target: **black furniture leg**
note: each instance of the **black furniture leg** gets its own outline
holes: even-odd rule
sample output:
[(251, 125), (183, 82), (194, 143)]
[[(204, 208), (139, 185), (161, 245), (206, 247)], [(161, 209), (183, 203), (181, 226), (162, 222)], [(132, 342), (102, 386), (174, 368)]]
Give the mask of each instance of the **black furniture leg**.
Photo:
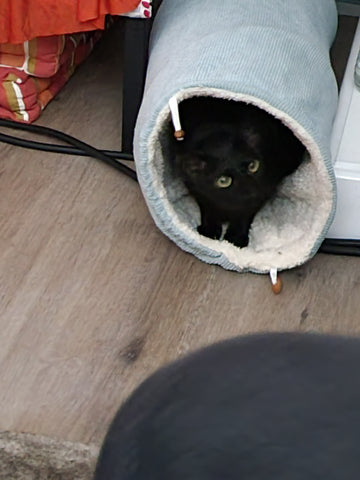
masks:
[(122, 131), (122, 152), (133, 154), (133, 139), (134, 129), (138, 112), (142, 99), (148, 56), (148, 48), (149, 36), (152, 22), (141, 19), (131, 18), (124, 18), (124, 67), (123, 90), (123, 108)]

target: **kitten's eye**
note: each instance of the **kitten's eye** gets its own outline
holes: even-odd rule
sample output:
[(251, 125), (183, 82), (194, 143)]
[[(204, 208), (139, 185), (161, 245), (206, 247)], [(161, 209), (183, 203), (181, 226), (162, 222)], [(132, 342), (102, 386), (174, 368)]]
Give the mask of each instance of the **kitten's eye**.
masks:
[(256, 173), (259, 169), (260, 165), (260, 161), (258, 160), (254, 160), (250, 162), (248, 166), (248, 171), (251, 175), (252, 174)]
[(219, 188), (227, 188), (231, 185), (233, 180), (232, 177), (225, 175), (223, 175), (216, 179), (215, 185)]

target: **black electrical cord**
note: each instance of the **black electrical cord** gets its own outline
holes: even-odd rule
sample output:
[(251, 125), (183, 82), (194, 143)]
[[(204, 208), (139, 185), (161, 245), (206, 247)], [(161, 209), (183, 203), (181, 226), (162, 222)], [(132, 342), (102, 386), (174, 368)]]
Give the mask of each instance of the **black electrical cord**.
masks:
[[(0, 133), (0, 141), (13, 145), (29, 149), (54, 153), (58, 153), (71, 155), (84, 156), (90, 156), (86, 152), (78, 148), (65, 145), (61, 145), (50, 143), (46, 143), (30, 140), (23, 139), (5, 134)], [(105, 150), (99, 150), (104, 154), (114, 159), (120, 159), (129, 161), (133, 161), (133, 156), (119, 151)]]
[(134, 159), (131, 155), (120, 152), (104, 150), (100, 150), (67, 134), (51, 128), (29, 124), (24, 124), (9, 120), (0, 119), (0, 127), (10, 128), (16, 130), (20, 130), (40, 135), (44, 135), (61, 141), (72, 146), (59, 145), (28, 140), (21, 139), (13, 136), (0, 133), (0, 141), (13, 145), (43, 151), (58, 153), (87, 156), (98, 159), (124, 173), (133, 179), (137, 180), (136, 172), (132, 169), (118, 161), (118, 159), (130, 161)]
[(320, 253), (330, 254), (337, 255), (356, 256), (360, 256), (360, 240), (354, 239), (325, 239), (322, 244), (319, 250)]
[[(56, 153), (93, 157), (113, 167), (137, 181), (136, 172), (132, 169), (120, 162), (119, 160), (132, 161), (134, 156), (118, 151), (100, 150), (65, 133), (46, 127), (29, 124), (24, 124), (9, 120), (0, 119), (0, 127), (9, 128), (16, 130), (20, 130), (40, 135), (44, 135), (61, 141), (69, 145), (62, 145), (40, 142), (18, 138), (7, 134), (0, 133), (0, 141), (13, 145), (25, 148)], [(319, 252), (329, 254), (339, 255), (360, 256), (360, 240), (342, 239), (325, 239), (319, 249)]]

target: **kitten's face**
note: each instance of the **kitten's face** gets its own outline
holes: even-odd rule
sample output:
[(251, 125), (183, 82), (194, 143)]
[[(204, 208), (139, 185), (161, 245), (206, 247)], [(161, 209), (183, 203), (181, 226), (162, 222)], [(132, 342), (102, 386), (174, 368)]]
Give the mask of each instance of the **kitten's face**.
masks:
[(264, 194), (261, 180), (263, 175), (264, 165), (260, 158), (243, 157), (237, 160), (235, 165), (231, 161), (227, 162), (220, 158), (200, 152), (194, 152), (178, 156), (177, 160), (181, 164), (181, 168), (185, 182), (191, 190), (195, 191), (200, 194), (209, 195), (212, 199), (216, 199), (221, 202), (229, 202), (238, 200), (240, 196), (242, 200), (251, 202)]
[(233, 131), (234, 127), (230, 125), (217, 129), (215, 134), (213, 127), (210, 135), (205, 126), (197, 131), (196, 138), (185, 139), (176, 156), (177, 167), (190, 191), (201, 195), (212, 200), (218, 205), (224, 204), (229, 208), (233, 205), (238, 206), (240, 202), (250, 208), (256, 208), (266, 200), (273, 192), (278, 181), (270, 171), (260, 147), (261, 140), (254, 131), (243, 132), (241, 136)]

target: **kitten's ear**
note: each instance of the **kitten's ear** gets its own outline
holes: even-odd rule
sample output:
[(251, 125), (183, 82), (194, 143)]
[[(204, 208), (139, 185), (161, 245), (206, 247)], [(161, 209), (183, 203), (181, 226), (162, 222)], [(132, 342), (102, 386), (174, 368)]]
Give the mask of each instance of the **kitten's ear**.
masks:
[(199, 156), (195, 154), (186, 153), (184, 154), (179, 154), (176, 156), (176, 160), (179, 167), (185, 172), (190, 175), (196, 175), (201, 173), (205, 171), (207, 164), (205, 160)]

